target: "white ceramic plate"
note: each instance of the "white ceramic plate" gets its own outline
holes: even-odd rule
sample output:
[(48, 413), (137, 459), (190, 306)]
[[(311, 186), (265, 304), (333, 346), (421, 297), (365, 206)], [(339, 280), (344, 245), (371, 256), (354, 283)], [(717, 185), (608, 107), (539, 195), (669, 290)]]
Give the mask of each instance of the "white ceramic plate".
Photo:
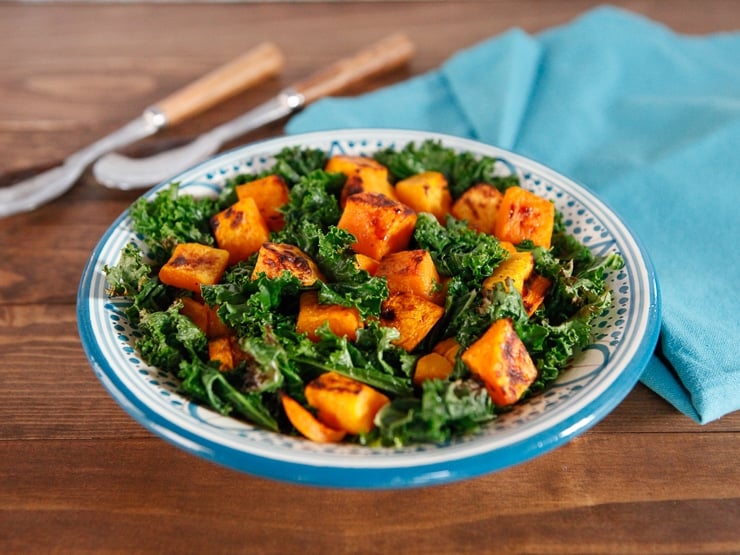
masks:
[[(186, 193), (201, 195), (218, 191), (226, 179), (238, 173), (257, 171), (272, 163), (272, 156), (286, 146), (299, 145), (324, 149), (331, 154), (342, 153), (368, 155), (384, 147), (402, 148), (407, 143), (433, 138), (456, 150), (502, 158), (519, 174), (524, 187), (555, 202), (572, 234), (598, 254), (619, 252), (625, 260), (624, 268), (607, 276), (614, 298), (613, 308), (595, 322), (597, 338), (549, 390), (488, 424), (479, 433), (446, 444), (374, 449), (349, 445), (323, 445), (258, 429), (244, 422), (215, 413), (188, 400), (179, 392), (177, 377), (145, 364), (133, 346), (137, 331), (130, 326), (122, 312), (122, 300), (107, 298), (103, 265), (115, 265), (126, 242), (141, 242), (132, 230), (128, 213), (123, 213), (101, 239), (84, 270), (78, 294), (78, 324), (83, 346), (94, 370), (103, 385), (130, 415), (151, 431), (187, 451), (236, 470), (283, 481), (346, 488), (395, 488), (448, 482), (499, 470), (542, 455), (590, 428), (611, 411), (635, 385), (655, 347), (659, 328), (659, 293), (653, 268), (636, 238), (607, 206), (581, 185), (537, 163), (507, 151), (455, 137), (418, 132), (387, 130), (345, 130), (284, 137), (257, 143), (227, 152), (173, 178)], [(163, 183), (144, 195), (150, 199), (168, 183)]]

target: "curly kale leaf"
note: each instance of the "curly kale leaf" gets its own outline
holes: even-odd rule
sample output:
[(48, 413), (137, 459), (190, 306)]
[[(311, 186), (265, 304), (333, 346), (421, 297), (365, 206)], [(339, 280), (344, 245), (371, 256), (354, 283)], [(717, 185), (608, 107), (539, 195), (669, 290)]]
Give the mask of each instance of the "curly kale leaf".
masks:
[(211, 306), (218, 306), (218, 314), (221, 320), (235, 330), (238, 335), (262, 337), (264, 330), (268, 327), (278, 330), (294, 328), (298, 307), (298, 296), (304, 288), (299, 279), (289, 272), (283, 272), (279, 277), (269, 278), (263, 273), (254, 280), (247, 278), (237, 283), (227, 283), (201, 287), (205, 303)]
[(448, 177), (451, 175), (455, 157), (455, 152), (451, 149), (442, 146), (441, 142), (433, 140), (427, 140), (420, 144), (410, 143), (399, 150), (393, 147), (381, 150), (375, 153), (374, 157), (377, 161), (386, 166), (393, 177), (400, 180), (427, 171), (438, 171)]
[(239, 413), (249, 421), (266, 429), (277, 432), (279, 427), (269, 408), (265, 403), (265, 396), (259, 392), (245, 392), (236, 387), (229, 381), (228, 376), (215, 367), (198, 359), (181, 361), (178, 376), (182, 379), (181, 388), (196, 399), (213, 408), (223, 415), (228, 415), (235, 411)]
[(276, 155), (276, 164), (271, 168), (270, 172), (281, 176), (286, 182), (291, 187), (296, 184), (305, 176), (324, 168), (328, 159), (328, 155), (323, 150), (298, 147), (287, 147)]
[(289, 194), (289, 202), (282, 209), (286, 226), (277, 235), (275, 242), (287, 242), (295, 244), (291, 238), (304, 235), (302, 227), (308, 224), (312, 224), (323, 230), (330, 225), (336, 225), (341, 215), (338, 198), (338, 194), (345, 181), (345, 175), (338, 173), (332, 173), (316, 170), (304, 176), (294, 185)]
[(501, 176), (499, 168), (500, 164), (508, 167), (508, 164), (497, 158), (487, 157), (477, 157), (467, 152), (460, 154), (455, 157), (451, 171), (450, 180), (450, 191), (453, 198), (457, 198), (474, 185), (480, 183), (485, 183), (495, 187), (502, 192), (506, 189), (520, 184), (519, 177), (513, 172)]
[(129, 211), (133, 229), (142, 236), (150, 249), (152, 258), (159, 264), (166, 262), (175, 246), (180, 243), (191, 242), (213, 245), (214, 241), (210, 226), (210, 219), (218, 210), (218, 200), (209, 198), (198, 198), (180, 193), (178, 183), (173, 182), (168, 187), (164, 188), (151, 200), (143, 197), (134, 202)]
[(140, 315), (139, 330), (141, 336), (136, 342), (136, 347), (144, 359), (150, 364), (171, 372), (175, 373), (182, 361), (207, 358), (207, 339), (203, 331), (199, 328), (187, 317), (179, 313), (183, 303), (175, 302), (165, 311), (152, 312), (142, 311)]
[(321, 233), (318, 238), (318, 244), (313, 258), (328, 281), (320, 283), (319, 298), (320, 303), (335, 304), (356, 308), (363, 319), (380, 314), (382, 303), (389, 295), (387, 282), (384, 278), (371, 276), (368, 272), (358, 267), (352, 246), (355, 240), (354, 236), (347, 231), (331, 226), (326, 234)]
[(106, 275), (106, 281), (108, 285), (106, 292), (109, 296), (132, 296), (138, 293), (141, 289), (145, 282), (151, 279), (152, 270), (150, 266), (144, 262), (142, 253), (134, 243), (128, 243), (122, 250), (119, 260), (115, 266), (104, 265), (103, 270)]
[(511, 186), (519, 185), (519, 179), (515, 173), (501, 175), (499, 164), (510, 167), (508, 163), (500, 159), (487, 156), (478, 157), (470, 153), (459, 153), (452, 149), (442, 146), (440, 141), (428, 140), (418, 145), (410, 143), (400, 150), (388, 148), (375, 153), (375, 159), (389, 168), (390, 173), (397, 181), (425, 171), (436, 171), (444, 174), (448, 181), (453, 198), (457, 198), (466, 190), (476, 183), (487, 183), (496, 187), (502, 191)]
[(484, 386), (474, 380), (457, 380), (450, 382), (439, 380), (426, 380), (423, 384), (420, 398), (401, 397), (394, 400), (379, 411), (375, 421), (378, 427), (376, 433), (378, 442), (383, 445), (401, 446), (415, 443), (428, 442), (443, 443), (454, 437), (473, 432), (479, 429), (481, 424), (495, 418), (495, 414), (493, 404)]
[(105, 265), (103, 269), (108, 287), (106, 291), (109, 296), (120, 296), (129, 298), (132, 302), (124, 311), (130, 323), (136, 325), (139, 320), (139, 316), (142, 311), (155, 312), (163, 310), (171, 304), (173, 297), (171, 290), (165, 285), (161, 283), (151, 267), (144, 261), (142, 253), (134, 243), (128, 243), (122, 250), (118, 263), (112, 267)]
[(245, 337), (240, 342), (241, 347), (261, 364), (275, 368), (286, 376), (286, 383), (293, 384), (290, 395), (299, 398), (303, 395), (296, 391), (296, 385), (311, 379), (321, 373), (331, 371), (340, 373), (371, 386), (395, 395), (408, 395), (411, 391), (411, 374), (416, 358), (391, 344), (398, 336), (396, 330), (379, 326), (371, 321), (366, 328), (358, 330), (358, 339), (353, 343), (345, 337), (338, 337), (325, 326), (318, 330), (319, 341), (313, 342), (306, 337), (284, 330), (279, 333), (268, 328), (263, 338)]
[(483, 234), (469, 228), (465, 222), (448, 217), (446, 227), (442, 226), (431, 214), (419, 213), (413, 237), (416, 244), (421, 248), (429, 251), (440, 274), (444, 276), (454, 276), (465, 282), (472, 282), (475, 287), (492, 273), (495, 267), (509, 255), (493, 235)]
[(226, 180), (223, 188), (219, 196), (218, 204), (220, 209), (224, 209), (237, 201), (236, 187), (270, 175), (277, 175), (285, 181), (286, 185), (290, 188), (307, 175), (317, 170), (323, 169), (328, 159), (328, 155), (323, 150), (298, 147), (286, 147), (276, 155), (274, 164), (261, 172), (249, 173), (240, 173)]
[[(621, 256), (613, 253), (603, 257), (596, 257), (584, 246), (579, 247), (572, 241), (568, 241), (560, 234), (555, 234), (553, 248), (549, 250), (533, 245), (529, 242), (518, 245), (519, 250), (529, 250), (533, 253), (536, 271), (551, 280), (553, 284), (549, 290), (544, 308), (544, 315), (553, 323), (561, 323), (580, 313), (581, 317), (598, 315), (611, 304), (611, 294), (605, 282), (608, 270), (617, 270), (623, 267), (624, 262)], [(562, 248), (555, 245), (567, 245)], [(559, 258), (557, 253), (564, 257)]]

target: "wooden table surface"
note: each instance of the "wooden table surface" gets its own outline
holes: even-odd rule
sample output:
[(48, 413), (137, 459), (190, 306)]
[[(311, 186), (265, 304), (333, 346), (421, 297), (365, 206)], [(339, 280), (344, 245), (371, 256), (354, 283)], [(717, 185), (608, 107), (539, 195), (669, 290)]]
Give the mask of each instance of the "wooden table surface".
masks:
[[(640, 384), (611, 415), (572, 442), (530, 462), (500, 472), (452, 484), (398, 491), (346, 491), (278, 483), (225, 469), (184, 452), (144, 430), (112, 400), (95, 377), (81, 347), (76, 324), (75, 295), (83, 266), (102, 233), (139, 193), (110, 191), (96, 183), (89, 170), (67, 195), (33, 212), (0, 220), (0, 553), (476, 553), (740, 553), (740, 412), (699, 427)], [(226, 102), (199, 117), (140, 143), (144, 151), (198, 134), (275, 94), (282, 86), (339, 57), (398, 29), (406, 32), (418, 47), (410, 66), (351, 91), (370, 90), (434, 68), (455, 51), (517, 25), (531, 33), (566, 22), (596, 4), (585, 0), (547, 1), (528, 0), (479, 2), (207, 4), (0, 4), (0, 169), (11, 171), (58, 160), (138, 115), (145, 106), (262, 40), (274, 40), (289, 59), (282, 76)], [(617, 4), (661, 21), (680, 32), (701, 33), (740, 29), (740, 4), (733, 0), (634, 0)], [(241, 138), (239, 142), (282, 134), (281, 122)]]

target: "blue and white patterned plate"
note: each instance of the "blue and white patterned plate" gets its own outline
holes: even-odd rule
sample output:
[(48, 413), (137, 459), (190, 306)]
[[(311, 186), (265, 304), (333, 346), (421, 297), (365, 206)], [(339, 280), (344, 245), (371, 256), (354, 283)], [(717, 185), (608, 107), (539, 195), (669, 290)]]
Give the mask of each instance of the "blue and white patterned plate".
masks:
[[(454, 149), (504, 159), (506, 171), (517, 171), (525, 188), (553, 201), (564, 216), (567, 229), (597, 254), (619, 252), (625, 260), (624, 269), (610, 274), (607, 281), (614, 295), (614, 307), (596, 321), (596, 339), (550, 389), (497, 419), (476, 434), (447, 444), (375, 449), (348, 445), (323, 445), (258, 429), (248, 424), (194, 404), (179, 392), (177, 377), (145, 364), (133, 346), (138, 331), (130, 326), (123, 314), (121, 300), (107, 297), (103, 265), (116, 265), (122, 248), (129, 242), (142, 243), (132, 230), (128, 211), (120, 216), (99, 242), (83, 272), (78, 294), (78, 325), (84, 349), (100, 382), (128, 413), (147, 429), (187, 451), (230, 468), (281, 481), (345, 488), (398, 488), (449, 482), (503, 469), (544, 454), (593, 426), (613, 409), (635, 385), (656, 344), (659, 327), (659, 293), (654, 271), (640, 244), (620, 220), (605, 204), (583, 187), (537, 163), (501, 149), (445, 135), (396, 130), (345, 130), (285, 137), (256, 143), (227, 152), (173, 178), (184, 192), (199, 195), (216, 193), (227, 178), (239, 173), (257, 171), (272, 163), (273, 155), (285, 147), (299, 145), (324, 149), (330, 153), (368, 155), (384, 147), (402, 148), (407, 143), (433, 138)], [(144, 195), (149, 199), (168, 184), (164, 182)]]

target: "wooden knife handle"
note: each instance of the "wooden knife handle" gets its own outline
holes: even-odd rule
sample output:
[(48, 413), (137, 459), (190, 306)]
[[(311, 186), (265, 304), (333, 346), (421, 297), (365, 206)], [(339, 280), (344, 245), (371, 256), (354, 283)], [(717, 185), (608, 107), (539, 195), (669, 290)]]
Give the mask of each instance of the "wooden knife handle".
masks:
[(210, 72), (156, 103), (153, 109), (165, 115), (167, 125), (174, 125), (207, 109), (222, 101), (279, 73), (283, 68), (285, 61), (283, 54), (274, 44), (267, 42), (258, 45), (237, 58)]
[(294, 89), (303, 95), (304, 105), (312, 102), (324, 96), (331, 95), (365, 79), (396, 69), (406, 63), (414, 53), (414, 46), (408, 37), (403, 34), (399, 33), (387, 37), (350, 57), (341, 59), (328, 67), (293, 85)]

